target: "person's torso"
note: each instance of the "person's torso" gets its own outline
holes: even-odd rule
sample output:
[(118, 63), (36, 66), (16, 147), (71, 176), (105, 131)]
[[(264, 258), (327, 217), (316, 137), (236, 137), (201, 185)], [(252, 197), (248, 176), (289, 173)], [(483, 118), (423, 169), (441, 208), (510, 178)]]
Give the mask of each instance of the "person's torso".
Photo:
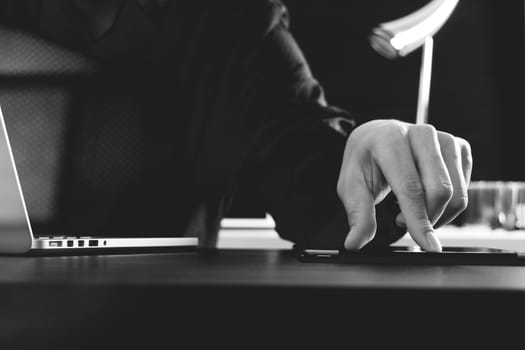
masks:
[[(148, 231), (154, 234), (175, 232), (192, 235), (199, 231), (215, 231), (224, 206), (232, 177), (246, 149), (245, 145), (249, 138), (236, 103), (244, 94), (240, 65), (245, 55), (247, 33), (239, 33), (239, 24), (244, 14), (237, 1), (224, 2), (202, 1), (190, 2), (172, 1), (159, 8), (144, 8), (135, 1), (124, 1), (106, 30), (93, 31), (89, 18), (94, 13), (83, 13), (66, 0), (40, 1), (31, 29), (43, 38), (89, 58), (97, 67), (96, 71), (77, 80), (65, 79), (63, 89), (67, 97), (67, 114), (60, 177), (60, 193), (57, 200), (55, 222), (66, 230), (106, 233), (136, 233)], [(258, 34), (254, 34), (256, 38), (262, 37), (263, 23)]]

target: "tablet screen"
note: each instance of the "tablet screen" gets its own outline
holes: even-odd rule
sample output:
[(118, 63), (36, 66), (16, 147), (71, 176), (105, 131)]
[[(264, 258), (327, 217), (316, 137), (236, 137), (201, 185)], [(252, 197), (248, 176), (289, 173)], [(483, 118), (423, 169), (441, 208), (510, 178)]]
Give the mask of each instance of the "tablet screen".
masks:
[(443, 247), (442, 252), (427, 252), (422, 250), (417, 246), (392, 246), (381, 249), (355, 251), (333, 250), (325, 250), (305, 249), (299, 252), (299, 260), (306, 262), (326, 262), (344, 264), (412, 264), (416, 265), (421, 264), (446, 265), (523, 265), (525, 260), (521, 254), (516, 251), (484, 247)]

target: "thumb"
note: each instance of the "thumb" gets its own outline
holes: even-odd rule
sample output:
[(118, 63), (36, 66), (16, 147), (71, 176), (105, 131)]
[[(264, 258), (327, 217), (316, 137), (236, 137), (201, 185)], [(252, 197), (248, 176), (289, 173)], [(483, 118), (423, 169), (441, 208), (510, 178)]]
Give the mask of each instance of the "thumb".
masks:
[(344, 244), (345, 250), (359, 250), (373, 239), (375, 235), (377, 226), (375, 215), (375, 208), (374, 199), (372, 194), (364, 183), (359, 183), (348, 187), (341, 196), (346, 210), (350, 230), (345, 240)]

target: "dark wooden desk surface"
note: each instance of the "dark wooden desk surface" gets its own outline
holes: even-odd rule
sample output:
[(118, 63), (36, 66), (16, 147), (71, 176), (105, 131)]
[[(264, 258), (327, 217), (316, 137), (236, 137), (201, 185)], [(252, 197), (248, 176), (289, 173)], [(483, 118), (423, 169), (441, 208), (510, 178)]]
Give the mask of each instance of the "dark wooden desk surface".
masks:
[(178, 253), (50, 257), (0, 257), (0, 340), (31, 348), (38, 339), (56, 344), (79, 337), (99, 341), (108, 339), (119, 344), (169, 340), (177, 329), (184, 335), (203, 330), (208, 326), (223, 333), (233, 328), (244, 327), (254, 330), (268, 327), (273, 330), (287, 331), (294, 327), (304, 330), (308, 325), (331, 322), (342, 315), (363, 322), (375, 322), (379, 314), (393, 318), (403, 310), (423, 310), (432, 315), (450, 314), (451, 310), (462, 310), (453, 317), (459, 320), (462, 314), (475, 318), (481, 312), (503, 310), (511, 306), (516, 312), (515, 303), (525, 304), (525, 267), (483, 266), (412, 266), (342, 265), (299, 262), (290, 251), (248, 250), (226, 250), (213, 253), (184, 252)]

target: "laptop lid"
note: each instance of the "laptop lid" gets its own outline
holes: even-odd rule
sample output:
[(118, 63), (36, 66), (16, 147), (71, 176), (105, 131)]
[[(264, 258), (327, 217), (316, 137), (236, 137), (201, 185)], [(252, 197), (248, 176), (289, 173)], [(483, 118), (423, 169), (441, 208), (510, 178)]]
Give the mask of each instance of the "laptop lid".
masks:
[(0, 107), (0, 201), (0, 252), (11, 253), (18, 253), (28, 251), (31, 247), (33, 238), (31, 226), (14, 158), (1, 106)]
[(24, 198), (16, 164), (9, 137), (5, 120), (0, 105), (0, 230), (0, 253), (17, 254), (26, 253), (32, 249), (50, 249), (54, 250), (89, 249), (138, 248), (142, 249), (155, 248), (169, 248), (174, 249), (195, 248), (199, 240), (195, 237), (137, 237), (133, 238), (111, 237), (100, 238), (92, 237), (48, 237), (44, 239), (35, 239)]

